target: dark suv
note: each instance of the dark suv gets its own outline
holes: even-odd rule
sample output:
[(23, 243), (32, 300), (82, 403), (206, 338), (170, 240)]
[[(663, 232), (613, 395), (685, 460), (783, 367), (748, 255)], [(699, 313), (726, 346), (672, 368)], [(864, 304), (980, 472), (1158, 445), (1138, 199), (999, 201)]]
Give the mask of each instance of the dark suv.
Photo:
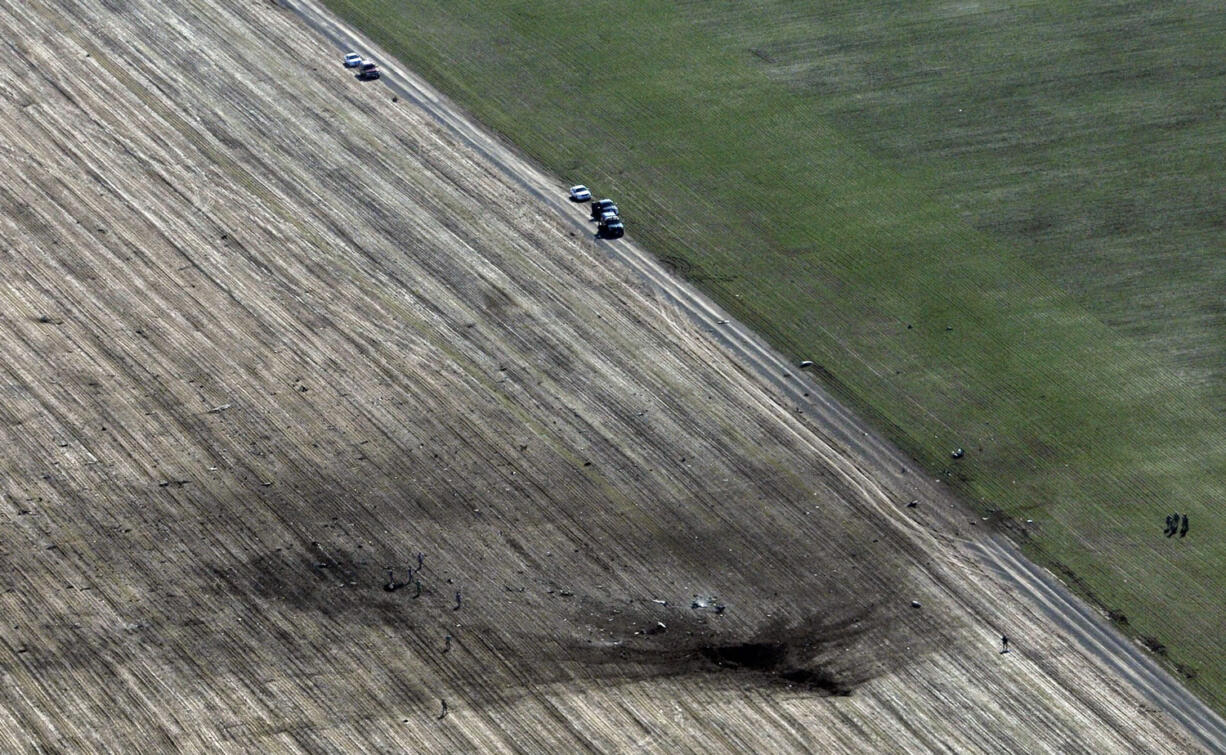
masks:
[(606, 212), (611, 211), (615, 214), (618, 214), (618, 209), (611, 199), (606, 198), (593, 202), (591, 206), (591, 218), (597, 220)]
[(616, 216), (606, 216), (601, 219), (598, 228), (598, 235), (602, 238), (619, 238), (623, 236), (625, 231), (624, 226), (620, 218)]

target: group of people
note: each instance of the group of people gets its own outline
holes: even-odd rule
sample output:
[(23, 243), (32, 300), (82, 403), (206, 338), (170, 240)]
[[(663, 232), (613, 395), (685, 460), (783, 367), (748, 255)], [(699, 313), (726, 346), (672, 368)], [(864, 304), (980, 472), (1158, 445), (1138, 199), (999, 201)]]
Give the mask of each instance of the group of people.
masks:
[(1189, 522), (1187, 514), (1172, 513), (1166, 516), (1166, 528), (1163, 533), (1169, 538), (1177, 533), (1182, 538), (1187, 534), (1189, 527)]

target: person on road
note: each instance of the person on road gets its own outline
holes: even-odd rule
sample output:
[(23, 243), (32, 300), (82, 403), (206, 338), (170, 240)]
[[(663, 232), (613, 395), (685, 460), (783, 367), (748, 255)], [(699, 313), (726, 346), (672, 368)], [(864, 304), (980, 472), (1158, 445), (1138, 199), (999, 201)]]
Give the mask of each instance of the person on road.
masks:
[(1002, 649), (1001, 654), (1010, 653), (1009, 646), (1009, 641), (1008, 636), (1002, 635), (1001, 639), (1002, 645)]

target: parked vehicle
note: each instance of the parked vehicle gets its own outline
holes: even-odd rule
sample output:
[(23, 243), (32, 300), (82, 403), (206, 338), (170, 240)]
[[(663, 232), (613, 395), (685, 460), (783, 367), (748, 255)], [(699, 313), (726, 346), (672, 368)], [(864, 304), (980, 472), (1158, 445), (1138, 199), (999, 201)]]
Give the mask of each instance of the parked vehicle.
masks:
[(577, 185), (570, 187), (569, 192), (570, 200), (578, 202), (585, 202), (591, 200), (592, 196), (590, 191), (585, 185)]
[(611, 217), (602, 217), (598, 226), (598, 236), (602, 238), (619, 238), (623, 236), (625, 231), (624, 226), (620, 218), (615, 215)]
[(363, 60), (361, 56), (355, 52), (349, 52), (344, 56), (343, 65), (347, 68), (356, 68), (362, 64)]
[(604, 212), (611, 210), (616, 214), (618, 211), (616, 206), (611, 199), (606, 198), (592, 203), (591, 212), (591, 219), (598, 220)]

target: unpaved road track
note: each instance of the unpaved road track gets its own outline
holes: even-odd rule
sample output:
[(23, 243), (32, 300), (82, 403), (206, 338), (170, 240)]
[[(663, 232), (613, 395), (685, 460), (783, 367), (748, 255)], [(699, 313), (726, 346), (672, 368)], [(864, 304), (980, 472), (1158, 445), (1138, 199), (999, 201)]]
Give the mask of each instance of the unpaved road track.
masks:
[[(385, 84), (360, 85), (337, 64), (336, 48), (298, 13), (269, 3), (31, 1), (0, 6), (0, 171), (0, 420), (5, 442), (0, 551), (0, 750), (225, 749), (240, 751), (731, 750), (1179, 751), (1222, 744), (1161, 711), (1141, 661), (1084, 639), (1093, 619), (1047, 604), (1054, 592), (1020, 563), (998, 570), (1006, 553), (929, 484), (832, 404), (797, 405), (812, 389), (779, 374), (775, 359), (736, 327), (695, 325), (693, 299), (631, 246), (593, 243), (577, 209), (539, 201), (554, 183), (475, 130), (401, 71), (399, 102)], [(1013, 637), (1015, 653), (997, 653), (1000, 632)]]

